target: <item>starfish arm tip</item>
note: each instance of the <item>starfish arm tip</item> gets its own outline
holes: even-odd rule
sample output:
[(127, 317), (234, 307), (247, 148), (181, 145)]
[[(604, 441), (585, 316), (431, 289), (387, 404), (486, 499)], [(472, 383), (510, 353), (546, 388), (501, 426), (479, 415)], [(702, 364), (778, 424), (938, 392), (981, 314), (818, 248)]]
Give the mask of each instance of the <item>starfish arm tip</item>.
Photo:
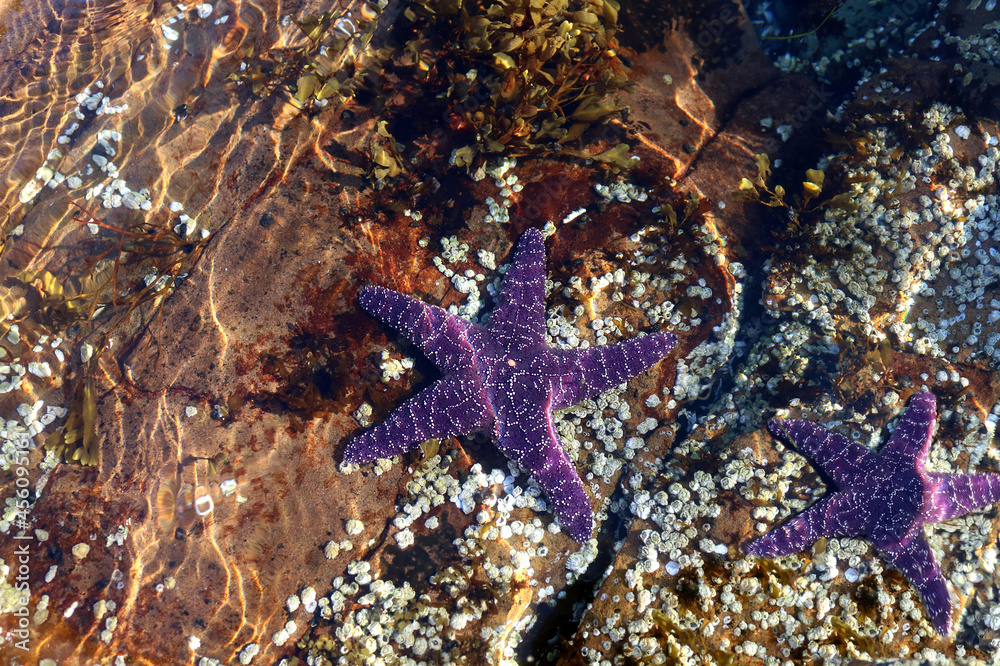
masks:
[(352, 439), (348, 442), (343, 455), (343, 461), (348, 463), (361, 464), (372, 462), (380, 458), (390, 458), (397, 454), (401, 451), (391, 451), (387, 449), (391, 446), (386, 440), (387, 425), (384, 423), (368, 429)]
[(801, 450), (809, 437), (818, 434), (834, 434), (820, 426), (809, 421), (781, 418), (768, 419), (767, 428), (774, 437)]
[(558, 520), (559, 526), (578, 542), (589, 541), (594, 529), (593, 509), (582, 480), (552, 431), (549, 413), (539, 406), (535, 407), (536, 413), (534, 418), (524, 415), (531, 411), (532, 406), (525, 403), (521, 421), (507, 421), (504, 435), (497, 439), (497, 445), (503, 453), (523, 467), (529, 470), (536, 483), (543, 489), (550, 509)]
[(768, 421), (767, 428), (774, 437), (790, 445), (810, 459), (813, 464), (823, 470), (837, 485), (842, 487), (864, 482), (869, 470), (878, 464), (878, 455), (859, 444), (836, 432), (827, 429), (811, 421), (805, 420), (775, 418)]
[(660, 332), (652, 334), (659, 341), (658, 350), (661, 355), (661, 358), (666, 356), (671, 351), (675, 348), (678, 340), (675, 334), (667, 332)]
[(928, 620), (943, 637), (950, 633), (952, 617), (952, 605), (951, 596), (945, 579), (925, 537), (921, 534), (897, 548), (880, 549), (883, 558), (892, 566), (899, 570), (916, 589), (920, 595)]
[(592, 536), (594, 527), (592, 517), (587, 514), (583, 514), (568, 523), (564, 522), (560, 517), (560, 524), (574, 540), (580, 543), (586, 543)]
[(928, 474), (929, 480), (937, 485), (937, 490), (933, 495), (931, 509), (928, 513), (930, 522), (938, 522), (958, 517), (994, 504), (1000, 500), (1000, 474), (991, 473), (961, 474), (933, 473)]
[(936, 397), (931, 392), (921, 392), (911, 398), (907, 407), (901, 416), (889, 440), (882, 450), (882, 454), (887, 454), (899, 460), (922, 465), (929, 451), (936, 420)]
[(780, 549), (776, 543), (776, 533), (782, 528), (775, 528), (764, 534), (756, 536), (746, 541), (740, 546), (740, 550), (747, 555), (758, 558), (766, 558), (779, 557), (785, 553), (779, 553)]
[(926, 585), (919, 589), (928, 619), (939, 635), (947, 637), (951, 632), (952, 626), (952, 610), (951, 599), (943, 575), (940, 579), (929, 583), (934, 589), (932, 590)]
[(773, 538), (769, 538), (771, 534), (765, 534), (743, 543), (740, 548), (744, 554), (761, 559), (777, 557), (783, 555), (775, 545)]
[(676, 345), (676, 337), (671, 333), (654, 333), (649, 335), (635, 337), (611, 344), (593, 347), (580, 351), (571, 352), (570, 357), (577, 373), (576, 388), (557, 402), (561, 406), (568, 406), (626, 382), (660, 362)]
[(367, 285), (358, 290), (358, 302), (366, 311), (373, 312), (373, 307), (377, 302), (381, 294), (388, 290), (384, 287), (376, 285)]
[(744, 552), (759, 557), (765, 558), (781, 557), (805, 551), (818, 539), (825, 536), (849, 536), (857, 534), (857, 526), (844, 517), (849, 517), (853, 499), (849, 494), (835, 492), (827, 495), (801, 513), (788, 520), (783, 524), (746, 543), (743, 548)]
[(536, 241), (540, 240), (545, 241), (541, 230), (534, 227), (530, 227), (524, 231), (522, 237), (526, 239), (530, 239), (532, 241)]
[(356, 445), (353, 440), (347, 447), (343, 455), (343, 461), (347, 463), (360, 464), (370, 462), (378, 457), (369, 451), (365, 451), (360, 445)]
[(543, 473), (537, 475), (538, 479), (543, 487), (561, 527), (577, 542), (584, 543), (590, 539), (594, 530), (594, 519), (590, 502), (584, 490), (582, 482), (574, 471), (571, 476), (559, 480)]

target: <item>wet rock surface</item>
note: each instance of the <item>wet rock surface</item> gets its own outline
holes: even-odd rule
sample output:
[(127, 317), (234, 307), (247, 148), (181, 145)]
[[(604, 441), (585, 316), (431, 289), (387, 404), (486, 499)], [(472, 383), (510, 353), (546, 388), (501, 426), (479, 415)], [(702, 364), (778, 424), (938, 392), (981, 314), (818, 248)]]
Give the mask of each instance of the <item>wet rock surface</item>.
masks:
[[(0, 35), (3, 57), (4, 292), (4, 445), (3, 627), (18, 629), (17, 547), (29, 547), (27, 653), (9, 639), (0, 652), (24, 663), (462, 663), (682, 663), (767, 663), (823, 659), (989, 659), (998, 647), (995, 508), (927, 530), (961, 616), (951, 637), (936, 636), (911, 585), (858, 539), (831, 539), (802, 554), (770, 561), (743, 557), (740, 544), (802, 510), (824, 494), (827, 483), (806, 460), (765, 432), (768, 417), (808, 418), (876, 448), (912, 394), (929, 389), (938, 397), (939, 427), (930, 455), (934, 471), (997, 471), (998, 358), (997, 118), (989, 100), (996, 61), (986, 30), (997, 10), (945, 7), (904, 45), (878, 45), (882, 59), (823, 71), (761, 48), (745, 10), (736, 2), (678, 4), (662, 15), (640, 2), (619, 8), (616, 52), (634, 87), (611, 94), (628, 112), (602, 115), (565, 146), (455, 165), (478, 119), (430, 98), (425, 90), (445, 90), (446, 61), (429, 59), (428, 79), (413, 79), (422, 49), (392, 51), (409, 18), (360, 6), (281, 5), (111, 6), (95, 17), (76, 4), (30, 8), (21, 17), (59, 15), (61, 24)], [(359, 310), (355, 294), (365, 284), (381, 284), (477, 320), (490, 310), (514, 243), (527, 226), (547, 235), (549, 344), (574, 348), (616, 342), (642, 331), (671, 330), (680, 342), (668, 358), (630, 383), (557, 415), (556, 428), (591, 497), (599, 529), (581, 546), (560, 530), (537, 486), (482, 437), (431, 441), (396, 460), (358, 466), (340, 464), (345, 442), (438, 376), (415, 347)], [(311, 40), (293, 18), (318, 15), (350, 66), (354, 95), (325, 103), (303, 78)], [(27, 512), (17, 513), (20, 474), (30, 479)]]

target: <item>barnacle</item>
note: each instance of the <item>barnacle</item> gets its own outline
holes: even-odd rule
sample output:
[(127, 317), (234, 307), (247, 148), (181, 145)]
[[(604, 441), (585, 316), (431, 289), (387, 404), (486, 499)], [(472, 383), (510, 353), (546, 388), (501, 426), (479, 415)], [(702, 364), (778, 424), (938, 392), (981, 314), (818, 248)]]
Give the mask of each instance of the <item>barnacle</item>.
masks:
[(259, 582), (259, 577), (269, 578), (275, 574), (280, 563), (277, 552), (279, 544), (275, 528), (268, 524), (259, 522), (254, 524), (252, 533), (246, 538), (244, 548), (241, 554), (241, 558), (250, 569), (255, 579)]
[(166, 478), (162, 478), (156, 493), (156, 510), (158, 530), (161, 536), (165, 537), (173, 534), (177, 526), (176, 515), (176, 503), (177, 491), (175, 475), (171, 474)]

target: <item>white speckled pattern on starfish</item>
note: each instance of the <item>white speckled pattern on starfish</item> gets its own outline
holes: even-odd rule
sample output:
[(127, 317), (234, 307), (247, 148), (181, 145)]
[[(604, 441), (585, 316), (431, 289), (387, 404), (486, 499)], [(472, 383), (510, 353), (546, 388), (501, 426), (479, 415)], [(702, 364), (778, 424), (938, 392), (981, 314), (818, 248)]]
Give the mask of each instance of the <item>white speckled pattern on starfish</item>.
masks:
[(951, 625), (952, 607), (946, 582), (926, 540), (924, 525), (956, 517), (1000, 501), (1000, 474), (948, 474), (928, 472), (924, 469), (936, 421), (936, 400), (932, 393), (921, 393), (914, 396), (889, 441), (878, 454), (812, 422), (801, 420), (771, 420), (767, 426), (775, 436), (793, 444), (832, 479), (838, 488), (797, 516), (744, 546), (744, 552), (759, 557), (775, 557), (800, 552), (821, 537), (863, 537), (870, 541), (886, 561), (901, 571), (920, 593), (929, 618), (939, 634), (948, 635)]
[(412, 340), (445, 376), (403, 403), (382, 423), (348, 443), (344, 458), (350, 462), (364, 462), (405, 452), (428, 439), (464, 435), (480, 430), (490, 431), (500, 451), (531, 473), (546, 495), (562, 525), (575, 540), (586, 541), (593, 532), (593, 514), (582, 482), (555, 434), (551, 411), (572, 405), (622, 383), (657, 363), (677, 344), (673, 334), (656, 333), (605, 346), (581, 350), (554, 349), (545, 344), (545, 256), (543, 236), (537, 229), (528, 229), (521, 238), (488, 326), (475, 325), (442, 309), (380, 286), (362, 288), (358, 299), (365, 309)]

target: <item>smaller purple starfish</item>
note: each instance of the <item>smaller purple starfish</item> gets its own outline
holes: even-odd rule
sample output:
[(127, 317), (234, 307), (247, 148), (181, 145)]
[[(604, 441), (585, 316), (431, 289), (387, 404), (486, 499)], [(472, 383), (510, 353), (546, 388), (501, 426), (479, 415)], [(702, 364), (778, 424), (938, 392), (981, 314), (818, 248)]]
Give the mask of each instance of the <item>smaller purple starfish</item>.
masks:
[(545, 253), (542, 233), (530, 228), (522, 236), (488, 325), (475, 324), (409, 296), (379, 286), (367, 286), (358, 294), (361, 305), (375, 316), (407, 335), (445, 375), (403, 403), (382, 423), (348, 443), (344, 460), (357, 463), (398, 455), (431, 438), (447, 438), (484, 430), (491, 433), (499, 449), (531, 474), (544, 491), (563, 527), (578, 541), (587, 541), (593, 530), (592, 510), (582, 482), (555, 434), (552, 413), (623, 383), (658, 362), (676, 345), (674, 334), (656, 333), (605, 346), (579, 350), (551, 348), (545, 342)]
[(809, 421), (772, 419), (767, 425), (774, 436), (792, 443), (833, 480), (837, 488), (802, 513), (744, 546), (744, 552), (759, 557), (775, 557), (800, 552), (821, 537), (863, 537), (872, 543), (887, 562), (899, 570), (919, 591), (930, 620), (940, 635), (949, 635), (952, 609), (948, 587), (925, 536), (924, 525), (954, 518), (1000, 501), (1000, 474), (950, 474), (929, 472), (924, 469), (936, 421), (936, 401), (933, 394), (925, 392), (915, 395), (885, 447), (878, 453)]

